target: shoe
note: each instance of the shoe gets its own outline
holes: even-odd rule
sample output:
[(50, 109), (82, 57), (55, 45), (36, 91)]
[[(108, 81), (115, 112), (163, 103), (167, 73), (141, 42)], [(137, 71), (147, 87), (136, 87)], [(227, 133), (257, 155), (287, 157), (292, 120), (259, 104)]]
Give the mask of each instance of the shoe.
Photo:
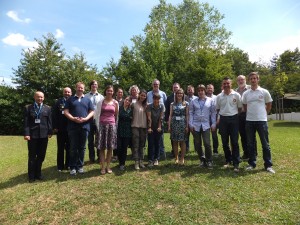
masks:
[(38, 180), (44, 180), (43, 176), (41, 174), (40, 176), (36, 176), (35, 179)]
[(184, 165), (185, 162), (184, 159), (183, 159), (179, 161), (179, 165)]
[(226, 163), (223, 167), (225, 168), (229, 168), (230, 167), (230, 163)]
[(35, 179), (29, 179), (29, 183), (31, 183), (35, 182)]
[(139, 170), (140, 169), (139, 165), (139, 161), (136, 161), (135, 164), (135, 170)]
[(199, 167), (204, 168), (206, 165), (204, 161), (200, 161)]
[(76, 169), (72, 169), (71, 171), (70, 169), (70, 175), (76, 175), (77, 171), (76, 173)]
[(271, 167), (269, 167), (265, 170), (267, 170), (267, 172), (274, 174), (275, 174), (275, 170)]
[(247, 171), (251, 171), (255, 168), (253, 166), (249, 165), (248, 165), (245, 170)]
[(159, 164), (157, 159), (155, 160), (153, 165), (156, 166), (160, 165)]
[(140, 160), (139, 163), (139, 167), (141, 168), (145, 168), (145, 167), (142, 160)]
[(78, 169), (78, 173), (81, 174), (85, 173), (84, 172), (84, 171), (83, 167), (82, 167)]
[(100, 173), (101, 175), (105, 175), (106, 174), (106, 170), (105, 169), (101, 169)]
[(126, 170), (125, 169), (125, 165), (122, 165), (118, 168), (122, 171)]
[(234, 172), (239, 172), (239, 168), (238, 167), (234, 167), (234, 171), (233, 169)]
[(217, 157), (219, 155), (218, 152), (214, 152), (213, 155), (215, 157)]
[(116, 156), (114, 156), (111, 161), (112, 163), (113, 161), (113, 163), (118, 161), (118, 157)]
[(153, 167), (154, 166), (152, 161), (149, 161), (147, 166), (149, 167)]
[(111, 174), (112, 172), (113, 171), (109, 168), (106, 169), (106, 170), (108, 174)]
[(179, 160), (177, 159), (175, 159), (175, 164), (178, 164), (179, 162)]
[(58, 169), (59, 174), (61, 172), (63, 171), (60, 169)]
[(213, 165), (212, 162), (208, 162), (207, 165), (208, 169), (213, 169)]
[(249, 159), (250, 158), (246, 155), (244, 155), (240, 158), (245, 161)]

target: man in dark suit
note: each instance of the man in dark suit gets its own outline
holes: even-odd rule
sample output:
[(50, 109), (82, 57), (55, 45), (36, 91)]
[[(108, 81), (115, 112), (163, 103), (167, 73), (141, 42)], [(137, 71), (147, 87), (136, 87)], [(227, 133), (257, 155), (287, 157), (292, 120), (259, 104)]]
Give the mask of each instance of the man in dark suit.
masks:
[(57, 135), (57, 170), (60, 172), (65, 169), (67, 170), (69, 166), (69, 154), (70, 144), (68, 136), (67, 128), (68, 120), (65, 116), (64, 113), (65, 104), (68, 98), (72, 95), (72, 90), (68, 87), (67, 87), (63, 89), (63, 97), (57, 100), (53, 108), (53, 130)]
[(28, 156), (28, 174), (29, 182), (33, 182), (36, 179), (41, 180), (43, 179), (41, 171), (42, 164), (45, 158), (48, 140), (52, 135), (52, 121), (51, 108), (43, 103), (44, 99), (44, 94), (38, 90), (34, 95), (34, 103), (26, 106), (24, 112), (24, 140), (27, 140), (29, 153)]

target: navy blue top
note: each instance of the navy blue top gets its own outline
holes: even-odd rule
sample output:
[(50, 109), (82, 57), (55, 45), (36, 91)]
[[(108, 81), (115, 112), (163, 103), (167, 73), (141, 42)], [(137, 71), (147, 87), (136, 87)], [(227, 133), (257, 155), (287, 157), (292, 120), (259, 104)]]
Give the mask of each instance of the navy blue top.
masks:
[[(75, 95), (76, 96), (72, 96), (66, 101), (65, 108), (66, 109), (68, 109), (70, 114), (74, 117), (81, 117), (86, 118), (89, 113), (89, 112), (94, 110), (94, 107), (91, 101), (88, 97), (81, 97), (80, 99)], [(87, 121), (83, 123), (76, 123), (70, 120), (68, 120), (68, 130), (76, 129), (77, 128), (81, 128), (85, 129), (89, 131), (90, 130), (90, 126), (89, 121)]]

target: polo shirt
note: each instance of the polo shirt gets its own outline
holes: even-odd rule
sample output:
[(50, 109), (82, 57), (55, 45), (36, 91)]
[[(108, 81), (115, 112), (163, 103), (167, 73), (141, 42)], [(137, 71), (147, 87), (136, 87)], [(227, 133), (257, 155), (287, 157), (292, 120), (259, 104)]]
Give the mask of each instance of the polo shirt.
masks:
[(148, 104), (146, 111), (146, 112), (150, 112), (151, 114), (151, 122), (152, 120), (151, 129), (153, 130), (157, 130), (158, 126), (159, 120), (163, 118), (161, 118), (161, 113), (164, 113), (165, 112), (165, 108), (164, 104), (160, 103), (158, 107), (156, 109), (153, 104), (153, 103), (149, 105)]
[(238, 109), (241, 108), (242, 108), (242, 103), (240, 94), (233, 90), (227, 95), (223, 91), (219, 94), (217, 95), (216, 102), (216, 109), (219, 110), (219, 115), (224, 116), (232, 116), (238, 114)]
[[(79, 97), (75, 95), (76, 96), (72, 96), (66, 101), (65, 108), (66, 109), (68, 109), (70, 114), (74, 117), (81, 117), (86, 118), (90, 111), (94, 111), (94, 109), (93, 105), (91, 101), (88, 97), (83, 96), (79, 98)], [(87, 121), (83, 123), (76, 123), (70, 120), (68, 120), (68, 130), (77, 129), (77, 128), (81, 128), (85, 129), (89, 131), (90, 130), (90, 126), (89, 121)]]
[(247, 105), (246, 120), (247, 121), (267, 121), (267, 117), (266, 104), (272, 102), (273, 100), (268, 90), (267, 90), (263, 88), (259, 87), (255, 90), (250, 89), (245, 92), (244, 93), (242, 99), (242, 103)]

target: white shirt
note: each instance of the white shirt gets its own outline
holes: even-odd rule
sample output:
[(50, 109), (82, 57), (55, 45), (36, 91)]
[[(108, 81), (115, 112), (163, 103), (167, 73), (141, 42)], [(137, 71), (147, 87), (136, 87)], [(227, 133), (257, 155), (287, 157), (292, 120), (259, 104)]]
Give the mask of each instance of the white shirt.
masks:
[[(97, 109), (97, 105), (98, 103), (103, 101), (104, 100), (104, 96), (97, 92), (95, 93), (89, 92), (91, 93), (89, 93), (84, 96), (87, 96), (91, 100), (94, 107), (95, 112)], [(96, 114), (94, 114), (94, 119), (96, 118)]]
[(273, 101), (273, 100), (268, 90), (267, 90), (263, 88), (259, 87), (255, 90), (250, 89), (245, 92), (244, 93), (242, 99), (242, 103), (247, 105), (246, 120), (249, 121), (267, 121), (266, 103), (269, 103)]
[(216, 102), (216, 109), (219, 110), (219, 115), (224, 116), (232, 116), (238, 114), (238, 109), (241, 108), (242, 108), (242, 103), (240, 94), (233, 90), (232, 90), (229, 95), (228, 95), (223, 92), (217, 95)]

